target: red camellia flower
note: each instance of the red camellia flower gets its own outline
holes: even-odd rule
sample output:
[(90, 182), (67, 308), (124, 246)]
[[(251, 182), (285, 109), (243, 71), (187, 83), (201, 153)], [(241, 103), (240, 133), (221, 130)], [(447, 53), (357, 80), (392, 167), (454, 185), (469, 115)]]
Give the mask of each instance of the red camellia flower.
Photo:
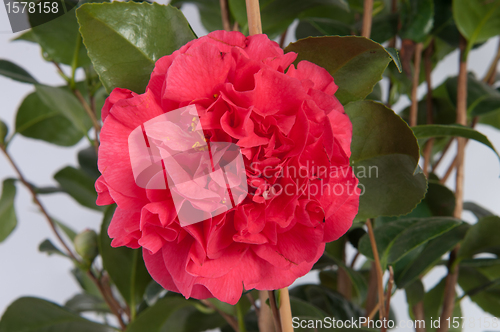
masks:
[[(98, 165), (102, 176), (96, 181), (99, 205), (118, 204), (108, 231), (113, 246), (142, 247), (146, 267), (154, 279), (165, 288), (198, 299), (213, 297), (234, 305), (245, 289), (269, 290), (286, 287), (309, 271), (322, 254), (326, 243), (337, 239), (348, 230), (358, 209), (359, 199), (358, 183), (349, 164), (352, 125), (335, 95), (337, 88), (330, 74), (325, 69), (303, 60), (296, 67), (291, 63), (297, 58), (295, 53), (283, 54), (283, 50), (265, 35), (245, 36), (238, 32), (217, 31), (190, 42), (177, 51), (158, 60), (145, 93), (137, 94), (125, 89), (115, 89), (108, 98), (102, 112), (103, 123)], [(148, 150), (156, 144), (161, 154), (165, 142), (176, 136), (176, 146), (201, 147), (187, 136), (182, 141), (183, 130), (190, 133), (194, 127), (202, 128), (202, 145), (220, 142), (232, 143), (240, 149), (246, 191), (235, 203), (235, 191), (231, 196), (232, 205), (227, 207), (227, 190), (241, 175), (226, 179), (227, 188), (220, 178), (207, 173), (203, 181), (195, 179), (188, 193), (171, 188), (152, 185), (148, 179), (141, 185), (135, 172), (130, 136), (141, 127)], [(145, 123), (179, 109), (190, 116), (194, 113), (193, 124), (180, 122), (171, 126), (173, 132), (146, 129)], [(187, 225), (181, 223), (174, 195), (181, 197), (181, 203), (207, 219)], [(175, 175), (165, 172), (167, 161), (162, 160), (161, 165), (150, 178), (172, 179)], [(189, 159), (190, 167), (199, 170), (203, 162), (199, 159)], [(211, 156), (217, 154), (212, 145)]]

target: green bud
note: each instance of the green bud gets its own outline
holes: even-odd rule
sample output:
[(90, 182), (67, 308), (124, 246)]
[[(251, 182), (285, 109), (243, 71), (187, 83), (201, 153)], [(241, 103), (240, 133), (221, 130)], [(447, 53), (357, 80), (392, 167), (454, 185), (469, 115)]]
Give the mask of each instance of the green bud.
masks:
[(92, 230), (87, 229), (77, 235), (74, 240), (74, 244), (76, 252), (90, 265), (97, 256), (98, 254), (98, 238), (96, 232)]
[(8, 128), (6, 124), (2, 121), (0, 119), (0, 145), (4, 145), (5, 143), (5, 139), (8, 133)]

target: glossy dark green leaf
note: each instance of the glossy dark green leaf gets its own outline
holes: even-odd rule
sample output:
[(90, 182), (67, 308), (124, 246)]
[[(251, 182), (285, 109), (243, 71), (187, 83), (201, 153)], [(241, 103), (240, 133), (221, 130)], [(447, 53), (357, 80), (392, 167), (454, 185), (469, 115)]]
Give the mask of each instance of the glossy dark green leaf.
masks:
[(353, 29), (351, 26), (339, 21), (334, 20), (327, 18), (306, 18), (301, 20), (299, 24), (296, 29), (295, 33), (296, 39), (303, 39), (309, 37), (330, 36), (334, 36), (336, 35), (341, 36), (350, 35)]
[(494, 151), (500, 160), (500, 156), (495, 149), (493, 145), (486, 136), (479, 132), (471, 128), (458, 125), (421, 125), (419, 126), (412, 127), (413, 132), (417, 138), (446, 137), (462, 137), (474, 140), (479, 142), (487, 146)]
[[(412, 250), (449, 231), (463, 223), (459, 220), (447, 217), (432, 217), (430, 218), (421, 218), (398, 220), (384, 225), (380, 227), (375, 228), (374, 232), (381, 263), (383, 266), (397, 262)], [(373, 259), (373, 253), (368, 235), (366, 235), (360, 240), (359, 247), (359, 251), (368, 258)]]
[(98, 169), (97, 164), (97, 157), (95, 149), (92, 145), (88, 147), (79, 151), (77, 156), (80, 167), (84, 172), (95, 180), (101, 175)]
[(89, 118), (83, 107), (76, 97), (66, 88), (56, 87), (41, 85), (36, 85), (36, 92), (43, 103), (51, 109), (66, 117), (81, 133), (86, 134), (92, 126), (91, 120)]
[(469, 267), (461, 267), (459, 271), (458, 283), (465, 293), (474, 302), (485, 311), (495, 316), (500, 316), (500, 280), (496, 279), (492, 280), (477, 270)]
[(84, 4), (77, 11), (78, 20), (83, 39), (95, 69), (108, 93), (116, 87), (127, 88), (137, 93), (144, 92), (156, 61), (161, 57), (172, 53), (195, 37), (187, 21), (181, 12), (174, 7), (155, 4), (128, 2), (111, 2), (113, 3)]
[(463, 205), (463, 209), (472, 212), (476, 217), (479, 220), (485, 217), (492, 216), (494, 216), (492, 212), (484, 208), (473, 202), (464, 202)]
[(31, 331), (70, 332), (116, 332), (117, 330), (111, 327), (92, 322), (72, 312), (53, 303), (38, 298), (28, 297), (24, 297), (17, 300), (10, 305), (4, 313), (0, 322), (0, 332), (26, 332)]
[(49, 255), (55, 254), (67, 257), (67, 255), (65, 254), (59, 249), (48, 239), (47, 239), (40, 243), (40, 244), (38, 248), (40, 252), (43, 252), (48, 254)]
[(487, 1), (481, 0), (453, 0), (453, 15), (457, 26), (462, 35), (467, 39), (468, 43), (467, 49), (470, 50), (474, 44), (484, 42), (490, 38), (500, 34), (500, 0), (491, 0)]
[(413, 282), (405, 287), (405, 290), (407, 302), (410, 307), (413, 306), (421, 301), (423, 301), (425, 293), (424, 287), (422, 282), (419, 278)]
[(64, 304), (67, 309), (76, 313), (90, 312), (105, 313), (110, 313), (110, 310), (105, 301), (101, 298), (91, 295), (87, 293), (80, 293), (82, 294), (77, 294), (70, 299)]
[(406, 288), (411, 283), (418, 279), (420, 276), (424, 275), (441, 260), (442, 256), (451, 250), (461, 241), (462, 241), (469, 227), (466, 223), (450, 230), (428, 242), (418, 256), (406, 265), (404, 269), (399, 273), (395, 274), (395, 281), (398, 288)]
[[(75, 14), (74, 8), (67, 13), (45, 23), (36, 26), (31, 30), (36, 41), (42, 48), (45, 54), (44, 57), (49, 60), (64, 64), (71, 65), (73, 61), (75, 52), (78, 47), (78, 61), (77, 66), (82, 67), (90, 65), (91, 63), (86, 50), (79, 36), (78, 25)], [(36, 20), (36, 16), (30, 15), (30, 20), (32, 25), (37, 24), (34, 20)]]
[(15, 210), (14, 201), (16, 193), (15, 179), (7, 179), (3, 181), (2, 189), (2, 193), (0, 197), (0, 243), (4, 241), (12, 232), (15, 228), (17, 224), (17, 218)]
[(434, 7), (433, 0), (403, 0), (401, 3), (401, 21), (402, 25), (400, 35), (404, 39), (409, 39), (418, 42), (423, 42), (428, 36), (433, 27), (434, 17)]
[(319, 319), (322, 319), (326, 317), (326, 313), (320, 309), (300, 299), (291, 297), (290, 300), (291, 309), (293, 317), (307, 317)]
[(141, 249), (132, 249), (124, 247), (115, 248), (111, 247), (111, 240), (108, 235), (108, 228), (115, 210), (115, 206), (109, 206), (106, 210), (101, 228), (99, 248), (105, 270), (106, 270), (123, 297), (130, 306), (137, 306), (142, 300), (146, 288), (150, 282), (151, 278), (147, 271), (143, 261)]
[(343, 104), (365, 98), (372, 90), (376, 83), (382, 79), (382, 74), (391, 60), (391, 55), (379, 44), (363, 37), (347, 36), (345, 37), (333, 36), (327, 37), (313, 37), (300, 40), (286, 47), (285, 52), (292, 51), (298, 53), (296, 64), (302, 60), (306, 60), (314, 63), (326, 69), (334, 78), (336, 83), (339, 87), (336, 96)]
[(500, 226), (500, 217), (496, 216), (489, 216), (480, 220), (474, 225), (471, 228), (467, 233), (458, 253), (458, 259), (468, 258), (478, 253), (488, 252), (500, 256), (500, 233), (497, 231)]
[[(205, 312), (201, 305), (197, 303), (193, 306), (186, 306), (181, 308), (171, 315), (167, 319), (159, 331), (166, 332), (174, 331), (179, 332), (204, 332), (208, 330), (212, 331), (224, 326), (227, 326), (227, 323), (221, 315), (213, 311), (209, 312)], [(250, 326), (246, 320), (246, 327)]]
[(84, 134), (77, 128), (62, 114), (57, 110), (50, 107), (43, 102), (36, 92), (30, 94), (26, 97), (17, 111), (15, 125), (16, 132), (26, 137), (42, 140), (54, 144), (62, 146), (72, 146), (80, 141)]
[(36, 79), (35, 79), (25, 70), (21, 67), (9, 61), (0, 59), (0, 75), (2, 75), (17, 81), (25, 83), (29, 83), (33, 84), (37, 83)]
[(294, 287), (290, 289), (290, 296), (293, 297), (298, 298), (322, 310), (330, 317), (334, 317), (340, 320), (351, 320), (351, 318), (357, 319), (363, 315), (363, 310), (355, 304), (347, 300), (341, 295), (339, 293), (335, 292), (324, 286), (318, 285), (308, 284)]
[(94, 179), (81, 170), (70, 166), (60, 169), (54, 176), (54, 179), (59, 183), (60, 187), (80, 204), (86, 207), (97, 210), (103, 210), (103, 208), (96, 205), (97, 194), (94, 187), (95, 179)]
[(193, 302), (179, 297), (166, 297), (157, 301), (156, 304), (142, 312), (127, 328), (127, 332), (142, 332), (146, 331), (151, 332), (166, 332), (170, 331), (168, 321), (171, 316), (175, 314), (177, 310), (193, 305)]
[(96, 285), (90, 278), (86, 272), (85, 272), (81, 269), (77, 267), (76, 267), (70, 271), (81, 288), (84, 292), (91, 295), (95, 297), (102, 298), (102, 293), (101, 295), (100, 291)]
[(391, 110), (379, 103), (371, 101), (360, 101), (347, 104), (345, 109), (353, 125), (353, 139), (351, 145), (351, 164), (359, 181), (362, 192), (359, 211), (357, 216), (357, 220), (382, 216), (390, 216), (407, 214), (421, 201), (425, 194), (427, 186), (425, 176), (417, 171), (417, 164), (419, 157), (419, 150), (417, 142), (411, 130), (403, 120)]

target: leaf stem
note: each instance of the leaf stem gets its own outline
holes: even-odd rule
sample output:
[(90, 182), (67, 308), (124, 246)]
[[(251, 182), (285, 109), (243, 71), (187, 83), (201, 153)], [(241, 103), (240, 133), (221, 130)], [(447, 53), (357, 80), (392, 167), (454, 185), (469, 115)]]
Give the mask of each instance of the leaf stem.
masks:
[(366, 223), (367, 227), (372, 250), (374, 257), (377, 276), (378, 293), (379, 307), (379, 316), (382, 320), (385, 316), (384, 296), (383, 277), (383, 272), (381, 266), (379, 255), (372, 225), (370, 219), (367, 219)]
[(267, 291), (259, 291), (259, 296), (260, 306), (258, 320), (258, 326), (260, 332), (275, 332), (273, 320), (273, 315), (270, 306), (266, 305), (266, 301), (269, 299)]
[(221, 15), (223, 28), (226, 31), (231, 31), (230, 18), (228, 6), (228, 1), (226, 0), (220, 0)]
[[(467, 58), (466, 54), (467, 48), (467, 42), (461, 35), (460, 40), (460, 60), (457, 93), (457, 123), (463, 125), (467, 125)], [(448, 273), (445, 284), (444, 296), (444, 300), (440, 319), (443, 323), (452, 316), (453, 311), (455, 304), (455, 289), (458, 278), (458, 266), (455, 262), (459, 246), (457, 246), (451, 251), (448, 263)], [(454, 217), (460, 220), (463, 209), (463, 197), (464, 175), (464, 160), (466, 139), (462, 137), (457, 137), (458, 144), (457, 151), (456, 184), (455, 188), (456, 205), (455, 203)], [(436, 332), (447, 332), (448, 328), (447, 324), (442, 324)]]
[(273, 315), (275, 328), (276, 332), (283, 332), (281, 324), (280, 316), (276, 301), (275, 295), (275, 291), (271, 290), (272, 291), (268, 291), (269, 298), (269, 302)]
[(202, 303), (208, 307), (218, 312), (226, 321), (233, 329), (236, 332), (241, 332), (239, 329), (238, 322), (234, 317), (227, 314), (219, 309), (209, 301), (207, 300), (201, 300)]
[(415, 47), (414, 62), (412, 81), (411, 100), (412, 103), (410, 109), (409, 122), (409, 126), (412, 127), (417, 125), (418, 111), (418, 99), (417, 92), (419, 84), (420, 72), (420, 67), (421, 63), (423, 43), (417, 43)]
[[(34, 203), (38, 206), (42, 214), (48, 222), (50, 227), (57, 238), (66, 251), (67, 254), (78, 266), (82, 264), (70, 248), (66, 243), (59, 232), (54, 222), (48, 213), (44, 206), (38, 198), (37, 194), (34, 189), (26, 179), (19, 168), (10, 155), (7, 151), (5, 147), (0, 145), (0, 148), (13, 168), (17, 174), (22, 184), (27, 188), (31, 195)], [(96, 284), (106, 302), (110, 308), (117, 317), (121, 327), (124, 330), (126, 327), (120, 315), (116, 309), (115, 306), (104, 290), (102, 285), (99, 281), (94, 275), (90, 269), (87, 272), (92, 281)], [(117, 302), (113, 297), (113, 299), (117, 304)]]
[(289, 292), (287, 287), (286, 287), (279, 290), (280, 294), (280, 306), (279, 308), (281, 325), (283, 332), (293, 332), (292, 317), (291, 306), (290, 301)]
[(259, 0), (246, 0), (246, 6), (248, 22), (249, 33), (250, 35), (261, 34), (262, 32), (261, 16), (260, 13)]
[[(427, 86), (426, 107), (426, 124), (433, 124), (433, 101), (432, 74), (432, 55), (434, 51), (434, 42), (433, 39), (426, 49), (424, 54), (425, 77)], [(434, 142), (434, 138), (430, 138), (426, 143), (424, 149), (424, 160), (423, 171), (425, 176), (428, 177), (429, 173), (429, 168), (431, 161), (432, 150)]]
[(498, 47), (497, 52), (487, 72), (487, 73), (483, 79), (483, 83), (484, 82), (491, 86), (494, 82), (497, 71), (498, 62), (500, 61), (500, 37), (499, 39), (499, 43)]
[(245, 325), (243, 312), (242, 310), (240, 301), (238, 301), (235, 306), (236, 307), (236, 311), (238, 323), (238, 325), (240, 332), (246, 332), (246, 328)]
[(362, 31), (361, 35), (366, 38), (370, 38), (371, 32), (372, 21), (373, 5), (373, 0), (364, 0), (363, 15), (362, 27)]

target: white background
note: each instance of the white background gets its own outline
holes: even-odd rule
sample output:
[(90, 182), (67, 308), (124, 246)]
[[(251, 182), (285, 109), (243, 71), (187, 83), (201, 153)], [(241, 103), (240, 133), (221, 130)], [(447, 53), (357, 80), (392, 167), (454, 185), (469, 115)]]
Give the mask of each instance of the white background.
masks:
[[(45, 220), (38, 212), (25, 188), (18, 186), (18, 194), (16, 198), (16, 208), (18, 219), (18, 226), (7, 240), (0, 244), (0, 315), (10, 303), (20, 296), (34, 296), (44, 298), (62, 304), (80, 290), (70, 275), (71, 263), (62, 257), (48, 256), (38, 252), (38, 246), (44, 239), (48, 238), (57, 243)], [(76, 165), (76, 151), (87, 146), (83, 139), (77, 146), (70, 148), (57, 147), (43, 142), (22, 137), (18, 135), (8, 149), (28, 180), (39, 185), (50, 185), (55, 183), (51, 176), (64, 165)], [(500, 216), (500, 165), (495, 155), (486, 147), (472, 140), (468, 145), (466, 153), (465, 200), (475, 201)], [(42, 60), (40, 49), (37, 45), (21, 41), (15, 42), (10, 41), (15, 35), (11, 33), (4, 6), (0, 4), (0, 57), (21, 65), (39, 81), (45, 84), (54, 85), (64, 84), (52, 64)], [(100, 224), (100, 214), (88, 209), (81, 207), (66, 195), (57, 194), (42, 197), (42, 201), (53, 216), (65, 222), (78, 231), (88, 228), (99, 230)], [(27, 94), (33, 91), (33, 86), (26, 84), (22, 84), (0, 76), (0, 118), (13, 128), (17, 108)], [(478, 77), (483, 77), (498, 45), (498, 37), (470, 53), (468, 69), (475, 72)], [(433, 73), (433, 82), (436, 87), (449, 76), (457, 75), (458, 68), (458, 55), (455, 51), (447, 57)], [(399, 321), (409, 319), (404, 292), (398, 291), (393, 298), (392, 303)], [(184, 6), (183, 11), (199, 37), (207, 33), (200, 24), (198, 12), (194, 6)], [(476, 318), (488, 316), (466, 298), (462, 303), (463, 315)], [(447, 273), (443, 267), (423, 278), (427, 290), (435, 284)], [(478, 125), (477, 129), (487, 135), (496, 147), (500, 148), (500, 133), (489, 127)], [(15, 175), (3, 156), (0, 156), (0, 179)], [(317, 275), (312, 273), (297, 281), (301, 283), (317, 280)], [(395, 109), (400, 110), (408, 105), (408, 99), (396, 104)], [(464, 212), (464, 219), (471, 221), (475, 219), (469, 214)], [(441, 166), (441, 172), (449, 165), (450, 157)], [(465, 327), (465, 331), (482, 331), (482, 329)], [(421, 86), (419, 90), (420, 97), (425, 93), (425, 87)], [(293, 33), (289, 33), (287, 43), (293, 40)], [(453, 175), (448, 184), (453, 189)]]

